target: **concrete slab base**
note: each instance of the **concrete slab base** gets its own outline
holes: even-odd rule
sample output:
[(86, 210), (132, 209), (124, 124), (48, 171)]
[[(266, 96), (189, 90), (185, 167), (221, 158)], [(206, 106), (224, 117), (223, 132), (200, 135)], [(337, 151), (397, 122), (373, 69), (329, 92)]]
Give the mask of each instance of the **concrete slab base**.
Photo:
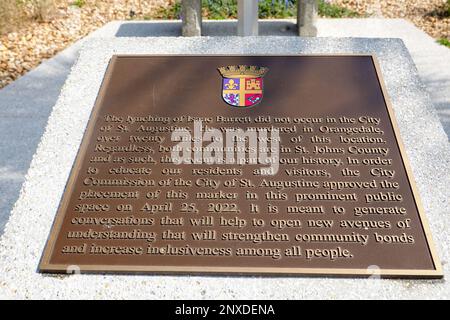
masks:
[(450, 285), (443, 280), (424, 281), (410, 280), (341, 279), (319, 278), (222, 277), (200, 276), (156, 276), (92, 275), (54, 276), (37, 274), (36, 269), (49, 233), (55, 214), (109, 60), (112, 54), (225, 54), (364, 53), (377, 55), (406, 149), (443, 266), (445, 277), (450, 277), (448, 265), (450, 237), (448, 233), (450, 226), (447, 209), (449, 205), (450, 192), (446, 178), (450, 169), (450, 151), (446, 135), (409, 54), (402, 42), (397, 39), (376, 39), (332, 38), (302, 39), (295, 37), (249, 37), (244, 40), (240, 37), (212, 38), (146, 38), (92, 39), (86, 42), (77, 64), (73, 69), (52, 112), (44, 134), (30, 167), (20, 196), (11, 214), (10, 220), (0, 241), (0, 298), (108, 298), (185, 299), (200, 298), (297, 299), (340, 298), (353, 299), (368, 298), (387, 299), (410, 298), (450, 298)]

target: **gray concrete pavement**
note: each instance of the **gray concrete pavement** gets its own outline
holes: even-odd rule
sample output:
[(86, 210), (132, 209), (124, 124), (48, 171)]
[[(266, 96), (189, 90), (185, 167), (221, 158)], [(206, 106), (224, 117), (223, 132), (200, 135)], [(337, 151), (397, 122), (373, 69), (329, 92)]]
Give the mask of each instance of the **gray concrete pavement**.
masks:
[(10, 211), (18, 196), (28, 168), (44, 130), (53, 106), (76, 58), (80, 44), (77, 44), (42, 64), (37, 68), (15, 82), (0, 91), (0, 216), (0, 233), (2, 232)]
[[(11, 210), (18, 196), (28, 168), (44, 130), (49, 116), (84, 40), (81, 40), (53, 58), (42, 63), (39, 67), (0, 91), (0, 163), (0, 234), (2, 232)], [(421, 78), (436, 108), (447, 135), (450, 135), (450, 50), (435, 43), (433, 39), (406, 21), (398, 19), (319, 19), (318, 24), (318, 35), (322, 37), (326, 36), (353, 37), (392, 37), (401, 38), (405, 43), (417, 67)], [(111, 22), (88, 37), (118, 37), (177, 36), (181, 35), (181, 22)], [(282, 21), (268, 21), (260, 22), (260, 35), (287, 36), (296, 35), (295, 21), (284, 20)], [(237, 21), (211, 21), (204, 24), (204, 35), (209, 36), (235, 35), (237, 30)]]

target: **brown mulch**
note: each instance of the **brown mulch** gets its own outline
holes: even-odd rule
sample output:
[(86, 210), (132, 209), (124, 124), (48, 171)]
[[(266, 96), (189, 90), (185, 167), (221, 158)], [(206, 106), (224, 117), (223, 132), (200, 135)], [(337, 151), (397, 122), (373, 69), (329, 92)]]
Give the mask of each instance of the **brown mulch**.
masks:
[[(16, 27), (14, 32), (0, 35), (0, 88), (4, 87), (38, 65), (44, 60), (50, 58), (74, 42), (107, 23), (114, 20), (146, 19), (157, 17), (159, 8), (170, 5), (176, 0), (84, 0), (85, 4), (81, 8), (71, 5), (75, 0), (57, 0), (57, 9), (47, 21), (37, 21), (29, 20)], [(381, 16), (391, 18), (406, 18), (435, 38), (450, 38), (450, 18), (439, 16), (445, 0), (332, 0), (330, 1), (356, 11), (366, 16)]]
[(160, 8), (168, 5), (174, 0), (85, 0), (85, 4), (81, 8), (71, 4), (75, 0), (58, 0), (56, 12), (46, 21), (28, 21), (17, 27), (15, 31), (0, 36), (0, 88), (4, 87), (38, 65), (44, 60), (50, 58), (76, 41), (110, 21), (117, 20), (144, 19), (154, 17)]
[(423, 30), (435, 39), (446, 38), (450, 40), (450, 17), (444, 15), (445, 4), (448, 0), (331, 0), (331, 2), (358, 12), (363, 15), (376, 17), (393, 18), (403, 18), (411, 21), (419, 28)]

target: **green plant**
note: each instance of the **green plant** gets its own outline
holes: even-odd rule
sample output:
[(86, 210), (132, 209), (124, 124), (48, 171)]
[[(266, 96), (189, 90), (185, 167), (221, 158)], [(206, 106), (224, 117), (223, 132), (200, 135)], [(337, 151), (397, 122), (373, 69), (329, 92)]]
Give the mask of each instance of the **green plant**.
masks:
[(336, 18), (344, 18), (359, 17), (360, 15), (358, 12), (339, 6), (335, 4), (330, 3), (324, 0), (319, 0), (319, 15), (323, 17)]
[[(209, 19), (216, 20), (235, 18), (237, 17), (237, 0), (202, 0), (202, 6), (203, 16)], [(157, 18), (168, 19), (180, 19), (182, 10), (180, 1), (176, 1), (171, 5), (160, 9), (157, 14)]]
[[(259, 0), (259, 17), (263, 19), (268, 18), (291, 18), (296, 16), (297, 8), (296, 0)], [(202, 4), (203, 16), (209, 19), (216, 20), (237, 18), (237, 0), (202, 0)], [(356, 17), (361, 16), (356, 12), (334, 4), (331, 4), (324, 0), (319, 0), (319, 15), (321, 16), (334, 18), (351, 17)], [(180, 1), (176, 1), (170, 6), (162, 8), (158, 11), (157, 17), (164, 19), (179, 19), (181, 16), (181, 5)]]
[(448, 0), (444, 2), (439, 6), (435, 8), (431, 11), (427, 13), (426, 14), (425, 16), (437, 17), (439, 19), (449, 18), (450, 16), (450, 0)]
[(78, 8), (82, 8), (86, 3), (86, 0), (74, 0), (72, 3), (72, 5), (78, 7)]
[[(161, 7), (157, 10), (156, 17), (160, 19), (171, 20), (176, 19), (180, 19), (181, 13), (181, 3), (178, 1), (166, 7)], [(145, 15), (144, 20), (150, 20), (153, 18), (146, 16)]]
[(442, 45), (450, 48), (450, 40), (446, 38), (442, 38), (436, 41), (438, 42), (438, 43)]
[(202, 6), (204, 12), (202, 13), (209, 19), (215, 20), (219, 20), (233, 18), (237, 18), (237, 0), (202, 0)]
[(277, 19), (286, 18), (290, 18), (296, 16), (296, 1), (292, 0), (280, 1), (265, 0), (259, 2), (259, 17), (263, 19), (268, 18), (279, 18)]

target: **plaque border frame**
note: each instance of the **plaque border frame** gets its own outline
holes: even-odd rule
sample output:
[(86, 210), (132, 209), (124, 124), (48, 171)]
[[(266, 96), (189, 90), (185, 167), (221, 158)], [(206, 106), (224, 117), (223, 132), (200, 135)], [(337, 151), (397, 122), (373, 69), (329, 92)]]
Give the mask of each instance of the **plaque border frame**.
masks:
[[(412, 174), (412, 169), (401, 137), (399, 128), (382, 74), (380, 64), (375, 54), (334, 53), (330, 54), (209, 54), (205, 55), (199, 54), (113, 54), (109, 61), (89, 118), (78, 150), (67, 181), (47, 240), (37, 269), (38, 273), (68, 273), (97, 274), (140, 274), (163, 275), (203, 275), (254, 276), (259, 275), (283, 277), (292, 276), (327, 276), (357, 278), (392, 278), (441, 279), (444, 275), (442, 266), (432, 237), (431, 230), (420, 197), (417, 186)], [(94, 127), (93, 123), (100, 108), (95, 108), (106, 92), (105, 83), (110, 79), (113, 65), (118, 58), (129, 57), (137, 58), (152, 56), (175, 57), (179, 56), (198, 57), (227, 57), (231, 56), (238, 57), (313, 57), (360, 56), (371, 57), (374, 68), (397, 144), (418, 213), (434, 269), (385, 269), (331, 268), (313, 268), (251, 267), (219, 267), (197, 266), (148, 266), (126, 265), (107, 265), (97, 264), (81, 265), (51, 264), (50, 260), (59, 234), (68, 204), (69, 194), (75, 182), (76, 172), (79, 168), (84, 157), (89, 139), (92, 135)]]

